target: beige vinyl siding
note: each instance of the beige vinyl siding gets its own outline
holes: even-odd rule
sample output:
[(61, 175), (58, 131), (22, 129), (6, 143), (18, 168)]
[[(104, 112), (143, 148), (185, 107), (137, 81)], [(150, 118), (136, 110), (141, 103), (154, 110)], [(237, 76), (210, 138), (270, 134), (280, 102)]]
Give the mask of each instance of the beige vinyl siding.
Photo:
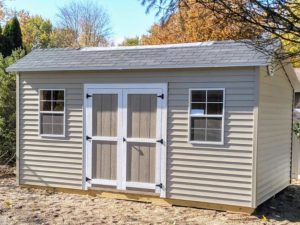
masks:
[[(82, 183), (83, 119), (83, 83), (168, 83), (167, 160), (167, 198), (191, 200), (251, 207), (252, 195), (252, 183), (253, 131), (254, 117), (253, 110), (255, 102), (254, 92), (256, 83), (255, 68), (248, 68), (233, 68), (181, 70), (110, 72), (95, 73), (89, 72), (41, 73), (22, 73), (20, 77), (20, 154), (21, 158), (20, 173), (20, 184), (32, 184), (64, 187), (81, 188)], [(226, 88), (224, 145), (193, 145), (188, 142), (188, 101), (190, 88), (215, 88)], [(42, 138), (38, 136), (38, 88), (64, 88), (66, 92), (66, 138)]]
[(291, 127), (292, 121), (293, 91), (290, 83), (283, 70), (277, 70), (274, 76), (268, 76), (266, 68), (261, 68), (260, 71), (258, 124), (257, 155), (257, 177), (256, 184), (257, 188), (256, 193), (256, 205), (260, 204), (289, 185), (290, 181), (291, 149)]

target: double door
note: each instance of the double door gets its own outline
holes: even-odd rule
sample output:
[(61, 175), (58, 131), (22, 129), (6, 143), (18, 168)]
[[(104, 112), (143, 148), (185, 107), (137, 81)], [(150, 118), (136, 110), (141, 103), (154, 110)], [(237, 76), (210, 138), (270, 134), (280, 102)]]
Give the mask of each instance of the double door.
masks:
[(153, 190), (153, 192), (160, 193), (163, 187), (161, 174), (163, 148), (164, 144), (162, 126), (163, 107), (165, 99), (164, 88), (154, 88), (150, 86), (142, 87), (124, 87), (113, 88), (112, 85), (103, 85), (101, 86), (93, 86), (86, 89), (86, 180), (89, 185), (103, 185), (122, 190), (131, 189), (142, 189)]

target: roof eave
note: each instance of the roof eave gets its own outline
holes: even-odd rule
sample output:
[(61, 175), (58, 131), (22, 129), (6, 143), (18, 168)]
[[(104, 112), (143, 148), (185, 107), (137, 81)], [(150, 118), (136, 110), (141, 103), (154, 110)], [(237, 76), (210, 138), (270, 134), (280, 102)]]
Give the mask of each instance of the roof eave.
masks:
[(32, 68), (24, 68), (8, 67), (5, 71), (10, 73), (19, 72), (49, 72), (70, 71), (113, 71), (134, 70), (149, 70), (170, 69), (191, 69), (210, 68), (243, 67), (252, 67), (267, 66), (270, 64), (268, 63), (263, 62), (261, 63), (241, 63), (223, 64), (201, 65), (180, 65), (152, 66), (146, 67), (148, 66), (138, 67), (85, 67), (76, 67), (78, 68), (71, 67), (59, 68), (55, 67), (51, 68), (40, 68), (36, 67)]

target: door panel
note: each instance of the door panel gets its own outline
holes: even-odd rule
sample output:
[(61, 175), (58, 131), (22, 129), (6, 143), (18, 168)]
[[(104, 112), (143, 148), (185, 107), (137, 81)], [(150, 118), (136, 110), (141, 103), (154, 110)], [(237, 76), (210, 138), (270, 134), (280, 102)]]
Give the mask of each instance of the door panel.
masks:
[(96, 184), (100, 184), (117, 185), (117, 167), (118, 133), (118, 94), (102, 93), (94, 93), (92, 97), (91, 124), (92, 131), (91, 152), (91, 171), (91, 175), (92, 183)]
[(92, 155), (92, 179), (117, 180), (117, 146), (116, 142), (98, 141), (93, 141), (92, 146), (93, 144)]
[(155, 167), (156, 159), (155, 161), (156, 155), (156, 144), (140, 143), (141, 144), (133, 143), (128, 143), (127, 148), (127, 181), (130, 182), (154, 183), (155, 183)]
[(92, 125), (93, 132), (93, 136), (117, 136), (117, 121), (118, 99), (118, 95), (116, 94), (96, 94), (94, 95), (93, 96), (93, 108), (92, 112), (93, 112), (92, 120), (93, 126)]
[(127, 117), (127, 136), (135, 138), (156, 138), (156, 124), (157, 102), (157, 94), (128, 94)]

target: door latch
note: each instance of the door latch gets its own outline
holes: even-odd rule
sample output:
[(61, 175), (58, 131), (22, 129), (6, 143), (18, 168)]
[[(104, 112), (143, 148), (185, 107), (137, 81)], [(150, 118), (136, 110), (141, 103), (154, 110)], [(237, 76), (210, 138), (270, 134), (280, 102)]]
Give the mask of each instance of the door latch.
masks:
[(88, 141), (92, 139), (91, 137), (87, 136), (86, 137), (87, 142)]
[(162, 186), (163, 186), (161, 182), (160, 184), (156, 184), (155, 186), (161, 188), (162, 190)]
[(164, 99), (164, 94), (160, 94), (162, 95), (158, 95), (157, 97), (163, 99)]
[(157, 140), (157, 143), (159, 143), (163, 144), (163, 139), (159, 139), (161, 140)]

